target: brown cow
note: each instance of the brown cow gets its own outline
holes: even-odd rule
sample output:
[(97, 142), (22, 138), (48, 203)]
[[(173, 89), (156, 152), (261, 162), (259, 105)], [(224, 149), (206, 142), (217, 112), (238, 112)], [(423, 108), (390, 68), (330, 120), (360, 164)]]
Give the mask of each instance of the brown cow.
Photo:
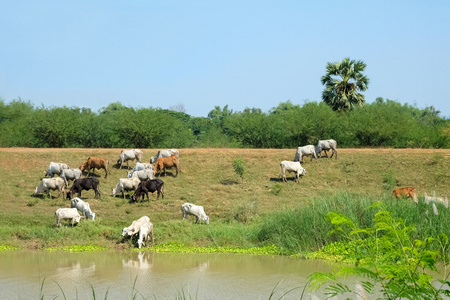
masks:
[(415, 189), (412, 187), (406, 187), (402, 188), (398, 188), (394, 190), (393, 191), (393, 196), (395, 196), (397, 198), (405, 197), (409, 198), (416, 199)]
[(161, 171), (164, 171), (164, 177), (166, 174), (166, 168), (171, 169), (169, 168), (175, 167), (176, 169), (176, 175), (173, 177), (177, 177), (178, 173), (179, 165), (179, 157), (175, 156), (169, 156), (167, 157), (162, 157), (158, 158), (155, 164), (154, 169), (154, 174), (155, 176), (159, 169), (159, 176), (161, 173)]
[(93, 172), (95, 175), (95, 169), (104, 169), (105, 171), (105, 179), (107, 178), (109, 161), (105, 158), (99, 157), (90, 156), (86, 162), (82, 165), (81, 164), (80, 169), (83, 173), (86, 169), (88, 173), (86, 176), (89, 176), (91, 169), (94, 169)]

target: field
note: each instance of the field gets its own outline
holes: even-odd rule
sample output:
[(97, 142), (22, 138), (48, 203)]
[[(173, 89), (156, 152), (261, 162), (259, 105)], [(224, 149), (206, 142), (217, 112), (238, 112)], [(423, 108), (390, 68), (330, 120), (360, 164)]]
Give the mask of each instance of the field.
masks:
[[(450, 196), (450, 150), (420, 149), (338, 149), (338, 159), (321, 158), (316, 161), (307, 157), (302, 165), (306, 170), (306, 174), (297, 185), (293, 180), (293, 174), (288, 174), (288, 183), (282, 183), (280, 176), (280, 161), (294, 159), (295, 149), (180, 149), (181, 171), (176, 179), (170, 169), (161, 179), (165, 182), (165, 198), (156, 200), (156, 193), (150, 197), (150, 202), (130, 203), (131, 192), (124, 200), (121, 196), (112, 197), (112, 191), (119, 178), (126, 178), (126, 168), (120, 169), (115, 165), (121, 149), (53, 149), (1, 148), (0, 153), (0, 178), (3, 183), (0, 201), (2, 207), (0, 219), (0, 244), (31, 249), (89, 244), (116, 249), (126, 249), (134, 247), (128, 241), (122, 241), (121, 229), (143, 215), (149, 216), (155, 227), (155, 244), (179, 243), (195, 246), (215, 246), (248, 247), (259, 246), (250, 229), (262, 223), (265, 218), (275, 212), (309, 206), (314, 199), (331, 197), (345, 193), (374, 200), (389, 198), (393, 187), (414, 186), (420, 198), (424, 193)], [(83, 191), (81, 198), (89, 203), (96, 216), (95, 222), (82, 222), (73, 228), (66, 226), (55, 228), (54, 212), (60, 207), (70, 207), (70, 201), (62, 197), (33, 196), (34, 189), (39, 183), (51, 161), (67, 163), (71, 168), (79, 167), (90, 155), (105, 157), (110, 161), (110, 174), (104, 180), (104, 170), (94, 171), (100, 182), (101, 199), (94, 199), (94, 191)], [(210, 219), (210, 226), (193, 224), (194, 219), (182, 220), (180, 207), (185, 201), (203, 206)], [(245, 162), (245, 173), (243, 182), (234, 170), (231, 162), (236, 158), (242, 158)], [(158, 151), (153, 149), (142, 149), (145, 163)]]

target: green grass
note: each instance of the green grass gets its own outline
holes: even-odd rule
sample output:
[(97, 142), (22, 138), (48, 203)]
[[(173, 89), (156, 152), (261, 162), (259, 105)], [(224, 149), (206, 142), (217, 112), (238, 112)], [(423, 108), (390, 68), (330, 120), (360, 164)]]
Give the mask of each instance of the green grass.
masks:
[[(425, 191), (430, 195), (434, 190), (438, 196), (447, 195), (450, 179), (450, 150), (419, 150), (365, 149), (359, 150), (339, 149), (339, 159), (320, 159), (302, 164), (308, 173), (297, 184), (288, 175), (288, 183), (281, 182), (279, 164), (283, 160), (293, 159), (296, 149), (180, 149), (181, 174), (176, 178), (169, 175), (161, 178), (165, 183), (165, 198), (156, 200), (155, 194), (148, 202), (129, 204), (129, 198), (111, 197), (111, 191), (118, 179), (126, 176), (126, 170), (113, 167), (121, 149), (0, 149), (0, 180), (4, 183), (0, 197), (0, 245), (29, 249), (72, 249), (90, 246), (112, 249), (131, 249), (137, 247), (129, 240), (123, 240), (121, 234), (122, 228), (144, 215), (148, 215), (155, 227), (155, 249), (173, 244), (209, 249), (257, 249), (276, 244), (280, 253), (291, 254), (318, 249), (336, 240), (327, 234), (330, 228), (324, 217), (331, 210), (339, 210), (362, 222), (368, 217), (367, 207), (374, 201), (382, 200), (390, 205), (400, 217), (412, 222), (418, 222), (418, 231), (428, 234), (448, 231), (448, 212), (440, 206), (438, 216), (423, 213), (430, 209), (421, 204), (417, 205), (408, 200), (393, 199), (390, 194), (392, 186), (414, 186), (420, 198)], [(108, 158), (110, 162), (110, 174), (107, 179), (103, 178), (103, 171), (95, 171), (100, 181), (101, 199), (94, 199), (93, 191), (82, 191), (82, 199), (88, 202), (96, 215), (96, 221), (84, 221), (73, 227), (64, 224), (60, 229), (55, 227), (54, 213), (58, 207), (70, 207), (70, 202), (64, 198), (33, 197), (32, 193), (43, 175), (50, 161), (65, 162), (71, 167), (79, 167), (90, 154)], [(185, 201), (204, 206), (211, 225), (194, 224), (194, 218), (182, 220), (180, 207)], [(241, 183), (233, 167), (233, 160), (240, 156), (245, 162), (246, 179)], [(145, 162), (155, 154), (157, 150), (143, 149)]]

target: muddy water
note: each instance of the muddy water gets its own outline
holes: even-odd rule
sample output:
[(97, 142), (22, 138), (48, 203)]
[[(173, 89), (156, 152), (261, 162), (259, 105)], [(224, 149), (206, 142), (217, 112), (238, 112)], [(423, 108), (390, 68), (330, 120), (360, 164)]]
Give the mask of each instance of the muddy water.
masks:
[[(272, 299), (279, 299), (283, 293), (295, 287), (305, 286), (307, 276), (314, 271), (329, 272), (335, 267), (327, 262), (302, 260), (276, 256), (260, 256), (233, 254), (195, 254), (136, 252), (128, 253), (111, 251), (84, 253), (12, 251), (0, 254), (0, 299), (37, 299), (42, 295), (47, 299), (93, 299), (93, 292), (96, 299), (133, 299), (133, 295), (137, 295), (136, 299), (175, 299), (178, 294), (198, 299), (269, 299), (272, 290), (276, 287), (276, 293)], [(301, 288), (288, 294), (287, 299), (300, 299)]]

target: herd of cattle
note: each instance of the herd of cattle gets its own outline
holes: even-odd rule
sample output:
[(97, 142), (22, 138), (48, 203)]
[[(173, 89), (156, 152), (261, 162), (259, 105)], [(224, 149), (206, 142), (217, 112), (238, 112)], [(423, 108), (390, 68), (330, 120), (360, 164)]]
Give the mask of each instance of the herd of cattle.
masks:
[[(35, 190), (35, 194), (46, 193), (50, 196), (50, 190), (58, 190), (58, 198), (68, 186), (70, 180), (74, 181), (66, 194), (71, 203), (71, 208), (60, 208), (55, 211), (56, 226), (60, 228), (62, 220), (68, 220), (72, 226), (82, 219), (95, 219), (95, 215), (90, 208), (89, 203), (80, 199), (82, 190), (93, 190), (96, 198), (100, 198), (99, 179), (90, 176), (91, 170), (104, 169), (106, 179), (109, 173), (109, 162), (106, 158), (90, 156), (87, 161), (78, 168), (70, 169), (67, 164), (51, 162), (40, 184)], [(161, 175), (162, 171), (166, 176), (166, 169), (176, 168), (176, 178), (180, 169), (179, 156), (179, 151), (175, 149), (159, 150), (157, 155), (151, 158), (149, 163), (143, 163), (143, 153), (140, 149), (121, 150), (117, 164), (121, 170), (124, 163), (129, 167), (129, 161), (137, 160), (134, 168), (128, 172), (126, 178), (119, 178), (118, 182), (112, 190), (112, 196), (114, 197), (121, 193), (125, 200), (125, 192), (134, 191), (130, 201), (136, 202), (141, 196), (144, 201), (146, 195), (149, 201), (148, 193), (158, 192), (156, 199), (164, 198), (164, 182), (154, 176)], [(283, 183), (287, 182), (286, 172), (294, 172), (294, 181), (298, 183), (300, 176), (306, 175), (306, 171), (301, 165), (305, 156), (311, 156), (311, 160), (322, 156), (322, 151), (328, 159), (327, 151), (332, 150), (331, 159), (334, 155), (337, 160), (337, 144), (334, 139), (319, 140), (316, 146), (312, 145), (303, 146), (297, 148), (293, 161), (284, 160), (280, 164)], [(132, 222), (131, 226), (123, 228), (122, 237), (132, 237), (137, 233), (139, 237), (137, 241), (139, 249), (151, 236), (154, 242), (153, 231), (153, 226), (148, 216), (144, 216)], [(181, 207), (182, 217), (187, 219), (189, 215), (195, 216), (197, 224), (201, 219), (209, 225), (209, 217), (204, 213), (204, 207), (185, 202)], [(405, 197), (412, 198), (417, 203), (417, 196), (414, 187), (396, 188), (391, 195), (397, 198)], [(425, 193), (425, 203), (432, 203), (434, 212), (437, 213), (437, 209), (434, 203), (441, 203), (448, 209), (448, 198), (429, 196)], [(82, 177), (83, 172), (87, 172), (86, 177)]]
[[(89, 203), (80, 199), (82, 190), (93, 190), (96, 198), (100, 198), (99, 180), (95, 177), (87, 177), (96, 169), (105, 169), (105, 180), (109, 173), (109, 162), (106, 158), (90, 156), (85, 163), (78, 168), (71, 169), (67, 164), (63, 163), (50, 162), (44, 177), (34, 191), (35, 195), (46, 193), (51, 198), (50, 190), (58, 190), (58, 197), (65, 193), (71, 204), (71, 208), (58, 208), (55, 213), (56, 226), (60, 228), (62, 220), (67, 220), (72, 226), (84, 219), (94, 220), (95, 216), (90, 207)], [(160, 195), (164, 199), (164, 182), (155, 176), (160, 176), (163, 171), (166, 176), (166, 169), (175, 168), (176, 172), (174, 176), (176, 178), (180, 169), (179, 156), (179, 151), (175, 149), (159, 150), (157, 155), (151, 158), (149, 163), (143, 163), (143, 152), (138, 149), (122, 150), (116, 164), (122, 169), (125, 162), (129, 168), (129, 161), (137, 160), (134, 168), (127, 173), (127, 178), (119, 178), (118, 182), (112, 190), (113, 197), (121, 193), (125, 200), (125, 192), (134, 191), (130, 201), (136, 202), (140, 198), (149, 200), (149, 193), (157, 192), (157, 200)], [(131, 225), (123, 229), (122, 237), (132, 237), (139, 232), (139, 237), (137, 242), (139, 249), (151, 235), (153, 243), (153, 225), (148, 217), (144, 216), (138, 220), (133, 221)], [(191, 215), (196, 216), (196, 223), (202, 220), (209, 225), (209, 218), (205, 213), (203, 207), (188, 203), (184, 203), (181, 208), (183, 219)], [(73, 181), (72, 185), (66, 194), (65, 189), (69, 186), (69, 181)], [(81, 177), (86, 171), (86, 177)]]

